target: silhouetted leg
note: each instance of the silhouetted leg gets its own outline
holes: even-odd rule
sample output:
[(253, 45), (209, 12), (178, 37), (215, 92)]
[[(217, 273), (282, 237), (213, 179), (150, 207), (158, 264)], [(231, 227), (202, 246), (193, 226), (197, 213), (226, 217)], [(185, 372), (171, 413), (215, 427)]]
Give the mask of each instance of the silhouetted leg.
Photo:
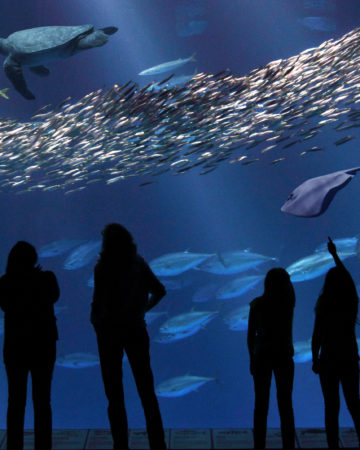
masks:
[(360, 410), (359, 387), (359, 370), (358, 361), (354, 361), (354, 363), (348, 366), (341, 374), (340, 379), (342, 386), (344, 395), (348, 409), (352, 417), (354, 424), (355, 429), (357, 433), (359, 441), (360, 443)]
[(130, 363), (138, 391), (144, 411), (149, 440), (150, 448), (154, 450), (162, 450), (166, 449), (163, 425), (157, 398), (155, 392), (153, 375), (150, 364), (149, 345), (149, 338), (146, 328), (141, 327), (135, 330), (129, 336), (125, 345), (125, 349)]
[(24, 366), (20, 366), (15, 364), (6, 364), (6, 369), (8, 381), (8, 398), (7, 421), (7, 450), (23, 450), (24, 425), (24, 418), (26, 401), (28, 369)]
[(35, 450), (50, 450), (52, 446), (52, 422), (51, 399), (51, 385), (52, 377), (56, 355), (56, 343), (49, 343), (49, 349), (42, 349), (43, 356), (38, 355), (31, 370), (32, 382), (32, 394), (34, 411)]
[(254, 437), (254, 448), (259, 449), (264, 449), (266, 440), (267, 417), (269, 404), (270, 388), (271, 384), (272, 370), (270, 366), (261, 366), (256, 364), (254, 368), (254, 374), (253, 374), (255, 393), (254, 423), (253, 427)]
[(294, 417), (292, 403), (292, 396), (294, 373), (294, 363), (292, 358), (279, 367), (274, 368), (274, 373), (277, 390), (277, 399), (281, 423), (281, 427), (283, 448), (295, 448), (295, 432)]
[(105, 392), (108, 402), (108, 414), (114, 445), (114, 449), (119, 450), (124, 450), (128, 449), (128, 426), (125, 405), (122, 378), (122, 368), (123, 348), (122, 343), (118, 337), (116, 338), (110, 334), (97, 333), (97, 337), (101, 369)]
[(334, 368), (327, 369), (329, 370), (320, 369), (320, 381), (325, 403), (325, 423), (327, 439), (329, 448), (339, 448), (339, 431), (338, 418), (340, 406), (339, 387), (339, 376), (337, 372)]

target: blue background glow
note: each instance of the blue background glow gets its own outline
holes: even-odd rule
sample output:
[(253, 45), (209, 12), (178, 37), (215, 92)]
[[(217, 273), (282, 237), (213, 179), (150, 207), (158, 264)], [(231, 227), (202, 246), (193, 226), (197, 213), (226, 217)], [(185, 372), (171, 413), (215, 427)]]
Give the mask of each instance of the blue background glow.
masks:
[[(334, 238), (355, 236), (360, 233), (359, 191), (359, 175), (337, 196), (324, 215), (314, 219), (301, 219), (283, 214), (279, 209), (291, 190), (307, 178), (359, 165), (358, 139), (337, 148), (333, 143), (340, 136), (334, 131), (313, 140), (327, 150), (301, 157), (302, 143), (283, 151), (286, 160), (275, 166), (265, 160), (249, 166), (223, 164), (210, 174), (202, 176), (195, 170), (179, 176), (161, 175), (154, 184), (140, 187), (141, 177), (135, 177), (108, 186), (103, 183), (91, 184), (83, 191), (67, 195), (60, 191), (27, 193), (23, 195), (0, 193), (0, 270), (4, 272), (8, 251), (17, 240), (24, 239), (38, 247), (61, 238), (100, 239), (100, 232), (106, 223), (117, 221), (125, 225), (133, 234), (141, 254), (149, 261), (165, 253), (186, 251), (210, 253), (248, 248), (255, 252), (279, 258), (276, 264), (286, 267), (299, 258), (309, 254), (330, 235)], [(27, 120), (38, 108), (50, 103), (55, 106), (70, 95), (75, 100), (92, 91), (133, 80), (143, 85), (150, 81), (137, 75), (140, 71), (160, 63), (196, 54), (196, 62), (187, 64), (177, 71), (177, 75), (199, 72), (216, 73), (227, 68), (240, 76), (273, 60), (289, 57), (331, 38), (337, 38), (359, 25), (360, 3), (356, 0), (109, 0), (3, 0), (1, 8), (1, 37), (21, 29), (47, 25), (72, 25), (90, 23), (96, 27), (117, 26), (119, 30), (106, 45), (48, 65), (52, 74), (44, 80), (26, 71), (26, 79), (37, 100), (27, 102), (12, 87), (4, 74), (0, 73), (0, 88), (9, 87), (9, 100), (0, 99), (1, 116)], [(152, 343), (152, 362), (156, 383), (187, 373), (218, 378), (182, 398), (159, 398), (165, 427), (251, 427), (254, 397), (246, 345), (246, 332), (229, 331), (223, 320), (223, 314), (239, 305), (246, 304), (262, 292), (261, 284), (237, 299), (196, 304), (191, 301), (196, 288), (221, 279), (198, 271), (190, 271), (181, 276), (188, 284), (181, 290), (169, 291), (156, 310), (168, 312), (168, 317), (196, 308), (220, 311), (218, 316), (196, 335), (172, 344)], [(56, 366), (53, 383), (53, 422), (55, 428), (107, 428), (106, 403), (99, 366), (77, 370)], [(95, 335), (89, 321), (92, 290), (87, 285), (95, 261), (81, 269), (69, 271), (63, 269), (64, 256), (40, 260), (44, 268), (55, 271), (61, 288), (60, 306), (67, 306), (58, 316), (59, 335), (58, 354), (97, 351)], [(323, 401), (318, 378), (311, 371), (311, 362), (296, 365), (293, 399), (296, 427), (323, 427)], [(297, 299), (294, 322), (294, 341), (307, 340), (311, 335), (314, 317), (313, 308), (323, 281), (323, 277), (295, 284)], [(140, 403), (128, 364), (124, 362), (124, 380), (130, 428), (141, 428), (145, 425)], [(5, 428), (7, 385), (4, 365), (0, 364), (0, 427)], [(312, 16), (325, 17), (337, 27), (332, 30), (317, 30), (304, 25), (303, 18)], [(275, 393), (273, 385), (268, 423), (270, 427), (279, 427)], [(360, 261), (352, 257), (346, 264), (358, 285)], [(353, 425), (342, 401), (340, 426)], [(32, 428), (33, 418), (29, 394), (25, 426)], [(150, 335), (155, 336), (161, 323), (161, 318), (149, 326)], [(267, 264), (250, 273), (265, 273), (272, 265)], [(153, 78), (158, 81), (168, 76), (163, 74)]]

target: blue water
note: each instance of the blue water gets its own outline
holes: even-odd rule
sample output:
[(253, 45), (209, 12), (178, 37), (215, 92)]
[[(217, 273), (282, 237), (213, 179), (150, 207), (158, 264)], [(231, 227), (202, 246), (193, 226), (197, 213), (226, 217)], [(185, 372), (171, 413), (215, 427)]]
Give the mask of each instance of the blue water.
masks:
[[(301, 219), (283, 214), (279, 209), (290, 192), (307, 178), (359, 165), (357, 139), (339, 147), (334, 146), (335, 134), (322, 134), (315, 144), (325, 147), (326, 151), (300, 157), (301, 143), (284, 151), (287, 160), (276, 166), (263, 162), (247, 166), (222, 164), (211, 174), (200, 176), (195, 170), (179, 176), (161, 175), (156, 184), (140, 187), (141, 177), (134, 177), (108, 186), (103, 183), (90, 184), (85, 190), (68, 195), (61, 191), (18, 194), (0, 192), (0, 270), (4, 271), (7, 254), (16, 240), (28, 240), (38, 248), (52, 241), (65, 238), (100, 239), (100, 231), (109, 222), (121, 222), (133, 233), (140, 253), (149, 261), (166, 253), (186, 251), (209, 253), (244, 249), (279, 258), (275, 264), (286, 267), (296, 260), (309, 254), (330, 235), (335, 238), (356, 236), (360, 230), (359, 192), (360, 182), (357, 178), (338, 194), (324, 215), (314, 219)], [(41, 79), (26, 71), (26, 79), (37, 100), (31, 102), (24, 99), (13, 89), (4, 74), (0, 74), (0, 88), (9, 87), (10, 100), (0, 99), (0, 115), (27, 121), (33, 112), (46, 104), (56, 105), (69, 96), (76, 100), (94, 90), (133, 80), (142, 85), (148, 82), (137, 75), (140, 71), (163, 62), (188, 57), (196, 52), (196, 63), (189, 63), (178, 70), (177, 76), (198, 72), (215, 73), (227, 68), (240, 76), (273, 60), (289, 57), (331, 38), (337, 39), (359, 25), (360, 5), (357, 0), (153, 0), (74, 0), (49, 1), (23, 0), (21, 4), (2, 0), (1, 33), (3, 37), (17, 30), (46, 25), (70, 25), (91, 23), (98, 27), (117, 26), (119, 30), (104, 47), (90, 50), (66, 60), (50, 62), (51, 76)], [(192, 270), (182, 276), (186, 283), (181, 290), (169, 291), (157, 309), (171, 316), (195, 309), (219, 310), (218, 316), (196, 335), (172, 344), (152, 343), (151, 355), (156, 384), (169, 378), (189, 374), (217, 378), (196, 391), (177, 398), (159, 398), (165, 427), (251, 427), (254, 397), (246, 345), (246, 332), (229, 331), (223, 320), (224, 313), (240, 305), (246, 304), (262, 292), (261, 284), (236, 299), (195, 304), (191, 297), (200, 286), (228, 279)], [(107, 428), (106, 404), (99, 366), (81, 369), (57, 367), (54, 373), (52, 403), (55, 428)], [(69, 271), (63, 268), (65, 256), (40, 260), (43, 267), (56, 273), (61, 289), (60, 306), (66, 307), (58, 316), (59, 340), (57, 352), (61, 355), (78, 352), (97, 353), (95, 335), (89, 321), (92, 290), (87, 285), (95, 261), (80, 269)], [(318, 378), (311, 372), (311, 362), (296, 364), (294, 388), (294, 408), (297, 427), (323, 426), (323, 401)], [(313, 307), (324, 280), (320, 278), (295, 284), (297, 300), (294, 322), (294, 341), (303, 341), (311, 336), (314, 318)], [(129, 367), (125, 361), (124, 380), (130, 428), (144, 427), (143, 415)], [(7, 388), (4, 366), (0, 363), (0, 427), (5, 428)], [(273, 386), (268, 426), (279, 427), (275, 394)], [(360, 261), (352, 257), (346, 264), (358, 285)], [(351, 419), (342, 401), (340, 426), (351, 426)], [(25, 426), (32, 427), (33, 418), (29, 396)], [(159, 319), (149, 326), (150, 335), (155, 337), (163, 319)], [(268, 263), (248, 274), (265, 273), (273, 265)], [(304, 21), (304, 17), (324, 17), (323, 21)], [(313, 29), (303, 23), (321, 23)], [(165, 74), (153, 78), (159, 82)]]

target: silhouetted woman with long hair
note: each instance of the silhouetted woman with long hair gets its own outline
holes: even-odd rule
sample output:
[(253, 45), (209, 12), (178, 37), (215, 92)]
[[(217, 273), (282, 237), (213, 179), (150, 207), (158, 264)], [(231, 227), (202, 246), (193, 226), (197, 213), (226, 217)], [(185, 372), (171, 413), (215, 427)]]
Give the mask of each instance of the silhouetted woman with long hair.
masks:
[(34, 414), (35, 450), (50, 450), (52, 445), (51, 381), (56, 357), (56, 342), (58, 336), (53, 304), (58, 300), (59, 290), (56, 278), (52, 271), (42, 271), (40, 267), (36, 265), (38, 257), (35, 248), (30, 244), (24, 241), (19, 241), (14, 245), (8, 256), (6, 272), (0, 279), (0, 306), (5, 314), (4, 360), (8, 381), (7, 440), (7, 450), (23, 450), (23, 434), (28, 374), (31, 373)]
[(295, 442), (295, 435), (294, 418), (292, 404), (292, 395), (294, 372), (292, 332), (293, 314), (295, 303), (295, 293), (288, 273), (282, 268), (273, 268), (267, 273), (264, 284), (264, 291), (263, 295), (254, 299), (250, 304), (247, 340), (250, 358), (250, 371), (254, 379), (255, 397), (254, 420), (254, 446), (258, 449), (265, 449), (267, 421), (272, 373), (274, 373), (277, 391), (277, 398), (281, 424), (283, 448), (294, 448)]
[(340, 407), (339, 387), (341, 383), (347, 406), (352, 417), (357, 434), (360, 439), (360, 411), (359, 388), (359, 364), (358, 349), (355, 332), (358, 308), (358, 297), (355, 285), (351, 276), (337, 254), (336, 247), (329, 237), (328, 246), (328, 251), (333, 256), (336, 266), (330, 269), (327, 273), (322, 291), (317, 301), (315, 309), (315, 322), (312, 340), (313, 371), (319, 375), (325, 404), (325, 422), (327, 438), (329, 448), (339, 448), (339, 429), (338, 418)]
[(124, 401), (124, 395), (122, 377), (122, 359), (125, 350), (128, 357), (145, 414), (146, 423), (150, 446), (154, 450), (166, 450), (163, 426), (157, 399), (155, 393), (153, 376), (150, 364), (149, 339), (145, 322), (145, 313), (157, 304), (166, 293), (165, 289), (144, 260), (137, 252), (137, 248), (129, 231), (120, 224), (113, 223), (106, 226), (103, 231), (102, 250), (94, 271), (94, 291), (91, 316), (91, 320), (96, 332), (103, 380), (108, 403), (108, 415), (115, 449), (128, 449), (128, 427)]

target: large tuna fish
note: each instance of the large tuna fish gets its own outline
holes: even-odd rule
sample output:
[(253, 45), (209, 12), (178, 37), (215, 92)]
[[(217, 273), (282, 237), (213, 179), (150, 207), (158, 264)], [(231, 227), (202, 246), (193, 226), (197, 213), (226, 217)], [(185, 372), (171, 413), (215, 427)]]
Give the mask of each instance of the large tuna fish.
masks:
[(101, 240), (95, 241), (90, 241), (76, 248), (67, 258), (64, 263), (64, 269), (69, 270), (73, 270), (81, 268), (89, 263), (96, 257), (100, 250), (101, 246)]
[[(338, 253), (345, 254), (350, 256), (359, 254), (359, 245), (360, 245), (358, 236), (353, 237), (336, 239), (332, 240), (336, 246)], [(328, 241), (324, 243), (320, 244), (315, 250), (317, 252), (322, 252), (327, 250)]]
[(209, 377), (196, 376), (188, 375), (176, 377), (167, 380), (157, 385), (156, 390), (156, 395), (164, 397), (179, 397), (187, 394), (196, 390), (200, 387), (206, 383), (210, 381), (215, 380), (215, 378)]
[(160, 343), (172, 343), (186, 338), (194, 335), (204, 328), (204, 325), (195, 325), (194, 327), (190, 328), (187, 329), (183, 331), (179, 331), (175, 333), (170, 333), (166, 334), (161, 332), (155, 337), (154, 341)]
[(54, 257), (63, 254), (77, 246), (79, 246), (87, 241), (79, 239), (68, 239), (64, 238), (64, 239), (54, 241), (42, 246), (38, 252), (38, 256), (42, 258)]
[(211, 254), (193, 253), (185, 251), (186, 252), (179, 252), (166, 254), (151, 261), (150, 266), (154, 273), (158, 276), (173, 276), (178, 275), (190, 269), (194, 268), (207, 259), (212, 256)]
[[(317, 251), (315, 253), (300, 259), (292, 264), (286, 269), (290, 276), (292, 282), (298, 282), (313, 279), (322, 275), (326, 273), (329, 269), (335, 265), (333, 258), (328, 251)], [(342, 260), (354, 255), (354, 252), (337, 252)]]
[(94, 354), (83, 352), (73, 353), (58, 357), (56, 361), (56, 365), (68, 368), (77, 369), (86, 368), (95, 366), (99, 364), (99, 357)]
[(226, 284), (218, 290), (217, 294), (217, 298), (222, 300), (225, 299), (229, 299), (234, 298), (240, 296), (248, 291), (262, 280), (264, 279), (264, 275), (253, 275), (237, 278)]
[(276, 260), (276, 258), (266, 256), (248, 251), (249, 250), (236, 250), (234, 251), (225, 252), (214, 255), (198, 265), (197, 269), (219, 275), (227, 275), (236, 274), (258, 266), (267, 262)]
[(248, 327), (248, 319), (249, 315), (250, 307), (249, 305), (242, 305), (238, 307), (230, 312), (225, 316), (224, 321), (228, 326), (230, 330), (237, 331), (246, 331)]
[(212, 320), (218, 312), (216, 311), (192, 311), (175, 316), (174, 316), (167, 320), (160, 328), (160, 332), (163, 333), (172, 334), (181, 332), (185, 332), (197, 326), (204, 326)]

